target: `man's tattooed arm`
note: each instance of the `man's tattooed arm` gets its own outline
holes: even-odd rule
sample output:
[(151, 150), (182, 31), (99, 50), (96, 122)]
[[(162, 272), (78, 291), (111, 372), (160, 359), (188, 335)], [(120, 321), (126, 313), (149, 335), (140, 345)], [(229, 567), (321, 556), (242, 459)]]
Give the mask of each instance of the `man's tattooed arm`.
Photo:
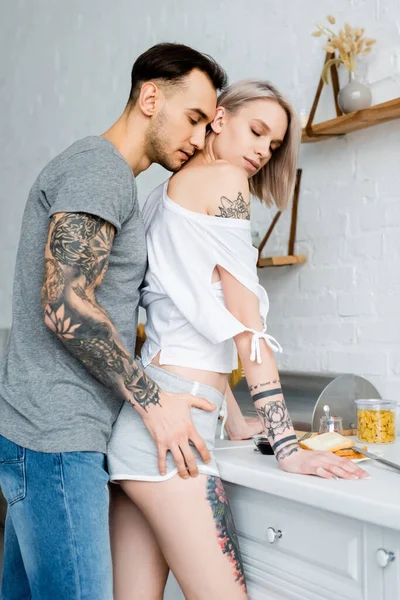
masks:
[(146, 410), (148, 406), (160, 403), (160, 389), (144, 372), (124, 347), (110, 318), (105, 310), (96, 300), (95, 290), (102, 282), (106, 272), (114, 236), (114, 227), (99, 217), (83, 213), (61, 213), (53, 216), (50, 224), (45, 257), (45, 271), (41, 297), (45, 323), (58, 337), (65, 346), (87, 369), (98, 380), (138, 408)]

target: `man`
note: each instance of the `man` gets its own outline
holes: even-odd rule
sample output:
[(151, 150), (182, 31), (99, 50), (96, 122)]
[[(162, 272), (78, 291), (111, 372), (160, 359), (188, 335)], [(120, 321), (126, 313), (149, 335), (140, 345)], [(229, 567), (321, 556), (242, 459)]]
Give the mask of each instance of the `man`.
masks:
[(197, 447), (203, 460), (209, 462), (208, 450), (190, 420), (190, 406), (214, 411), (215, 407), (202, 398), (164, 393), (146, 376), (131, 354), (134, 348), (140, 285), (146, 268), (145, 238), (137, 200), (135, 177), (155, 162), (172, 171), (178, 170), (194, 151), (203, 147), (207, 124), (212, 120), (216, 106), (216, 91), (226, 84), (226, 73), (210, 58), (184, 45), (158, 44), (140, 56), (133, 66), (130, 99), (121, 117), (105, 134), (81, 139), (50, 162), (41, 173), (31, 190), (24, 215), (15, 275), (13, 302), (13, 324), (0, 375), (0, 485), (8, 502), (5, 536), (5, 554), (1, 600), (76, 600), (112, 599), (111, 566), (108, 526), (108, 497), (105, 452), (110, 430), (124, 400), (140, 413), (158, 448), (160, 473), (164, 472), (166, 451), (171, 451), (181, 476), (186, 477), (198, 473), (190, 442)]

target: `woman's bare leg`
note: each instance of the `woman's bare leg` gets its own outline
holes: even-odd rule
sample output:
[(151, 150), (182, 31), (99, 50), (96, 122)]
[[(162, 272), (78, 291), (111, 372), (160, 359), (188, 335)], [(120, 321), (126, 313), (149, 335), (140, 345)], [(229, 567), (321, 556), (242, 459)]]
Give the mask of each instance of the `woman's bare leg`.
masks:
[(138, 506), (148, 521), (166, 560), (182, 589), (187, 600), (247, 600), (247, 596), (242, 563), (235, 530), (229, 505), (220, 479), (212, 476), (200, 475), (198, 477), (185, 480), (177, 476), (162, 482), (121, 481), (121, 485), (126, 493)]
[(114, 600), (162, 600), (169, 570), (159, 546), (147, 521), (140, 510), (125, 494), (117, 485), (111, 485), (110, 532), (113, 564), (114, 582)]

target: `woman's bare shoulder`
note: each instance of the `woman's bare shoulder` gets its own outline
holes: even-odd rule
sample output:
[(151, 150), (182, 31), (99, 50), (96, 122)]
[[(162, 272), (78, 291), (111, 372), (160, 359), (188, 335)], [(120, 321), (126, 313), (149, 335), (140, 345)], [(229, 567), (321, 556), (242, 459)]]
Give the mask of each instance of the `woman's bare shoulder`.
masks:
[(169, 193), (177, 203), (202, 213), (233, 218), (249, 218), (250, 195), (248, 182), (245, 172), (227, 161), (219, 160), (208, 164), (198, 165), (184, 169), (173, 176), (169, 184)]
[(218, 160), (211, 163), (189, 166), (174, 174), (170, 181), (170, 186), (173, 187), (180, 185), (189, 181), (195, 181), (200, 179), (205, 183), (219, 184), (224, 181), (226, 177), (233, 178), (235, 182), (240, 182), (243, 184), (247, 182), (245, 172), (241, 169), (224, 160)]
[(216, 165), (207, 206), (208, 214), (227, 218), (250, 219), (250, 194), (248, 180), (243, 170), (229, 163)]

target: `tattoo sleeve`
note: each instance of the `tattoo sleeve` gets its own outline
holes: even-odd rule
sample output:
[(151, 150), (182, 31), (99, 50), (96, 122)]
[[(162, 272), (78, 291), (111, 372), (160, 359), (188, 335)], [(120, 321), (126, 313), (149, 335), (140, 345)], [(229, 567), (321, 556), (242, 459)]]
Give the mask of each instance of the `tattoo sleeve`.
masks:
[(151, 405), (160, 405), (159, 388), (144, 372), (124, 347), (116, 329), (106, 311), (96, 300), (95, 290), (102, 282), (107, 269), (114, 236), (114, 227), (99, 217), (83, 213), (61, 213), (52, 217), (50, 224), (45, 257), (45, 271), (41, 297), (45, 323), (58, 337), (65, 346), (87, 369), (93, 376), (106, 386), (114, 390), (126, 400), (145, 410)]

